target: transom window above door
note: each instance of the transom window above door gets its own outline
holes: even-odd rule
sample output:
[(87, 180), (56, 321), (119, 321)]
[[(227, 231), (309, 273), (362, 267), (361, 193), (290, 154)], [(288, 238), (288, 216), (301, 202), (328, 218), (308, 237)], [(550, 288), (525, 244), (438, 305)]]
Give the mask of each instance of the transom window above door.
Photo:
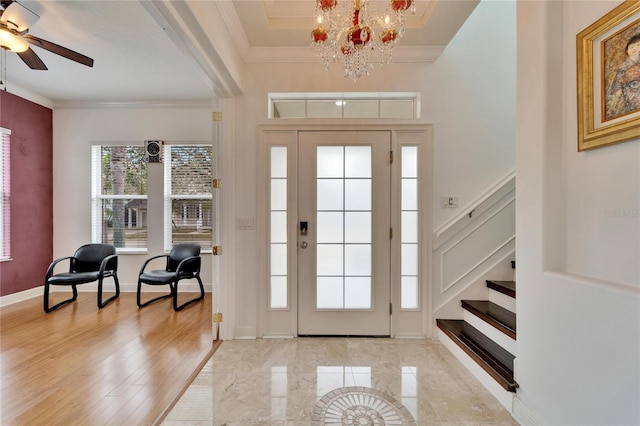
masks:
[(300, 119), (311, 118), (338, 119), (411, 119), (420, 117), (420, 94), (409, 92), (388, 92), (380, 93), (355, 92), (351, 93), (269, 93), (269, 118), (279, 119), (296, 118)]

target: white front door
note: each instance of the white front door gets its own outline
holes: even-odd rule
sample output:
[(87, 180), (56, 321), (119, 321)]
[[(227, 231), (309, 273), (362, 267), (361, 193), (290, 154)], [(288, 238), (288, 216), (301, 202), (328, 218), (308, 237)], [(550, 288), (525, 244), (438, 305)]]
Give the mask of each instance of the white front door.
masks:
[(391, 170), (389, 154), (391, 147), (391, 133), (387, 131), (303, 131), (298, 134), (298, 227), (297, 231), (298, 273), (298, 335), (357, 335), (390, 336), (390, 306)]

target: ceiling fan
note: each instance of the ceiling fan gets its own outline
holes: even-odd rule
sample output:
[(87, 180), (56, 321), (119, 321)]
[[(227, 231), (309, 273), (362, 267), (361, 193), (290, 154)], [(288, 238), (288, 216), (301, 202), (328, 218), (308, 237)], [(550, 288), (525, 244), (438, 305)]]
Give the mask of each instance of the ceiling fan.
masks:
[(16, 1), (12, 0), (0, 0), (0, 47), (6, 50), (15, 52), (31, 69), (38, 70), (46, 70), (48, 69), (38, 55), (30, 48), (29, 44), (36, 46), (61, 56), (89, 67), (93, 66), (93, 59), (81, 54), (46, 40), (28, 34), (30, 27), (39, 20), (39, 16), (27, 8)]

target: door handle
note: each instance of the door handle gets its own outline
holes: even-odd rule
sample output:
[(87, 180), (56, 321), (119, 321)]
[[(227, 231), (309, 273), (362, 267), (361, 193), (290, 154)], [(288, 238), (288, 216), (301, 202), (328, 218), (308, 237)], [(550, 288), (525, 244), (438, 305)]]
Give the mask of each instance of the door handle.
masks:
[(303, 241), (299, 243), (300, 248), (305, 249), (308, 247), (308, 243), (305, 241)]

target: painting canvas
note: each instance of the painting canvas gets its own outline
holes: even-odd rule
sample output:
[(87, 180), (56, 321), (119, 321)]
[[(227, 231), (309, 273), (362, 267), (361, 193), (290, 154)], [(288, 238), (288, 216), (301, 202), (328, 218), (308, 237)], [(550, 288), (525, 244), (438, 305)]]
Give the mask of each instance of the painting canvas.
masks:
[(577, 88), (578, 150), (582, 151), (640, 138), (640, 0), (626, 0), (604, 16), (577, 34)]
[(603, 41), (603, 45), (601, 49), (603, 62), (603, 97), (605, 101), (602, 105), (603, 122), (640, 111), (640, 18), (630, 25)]

